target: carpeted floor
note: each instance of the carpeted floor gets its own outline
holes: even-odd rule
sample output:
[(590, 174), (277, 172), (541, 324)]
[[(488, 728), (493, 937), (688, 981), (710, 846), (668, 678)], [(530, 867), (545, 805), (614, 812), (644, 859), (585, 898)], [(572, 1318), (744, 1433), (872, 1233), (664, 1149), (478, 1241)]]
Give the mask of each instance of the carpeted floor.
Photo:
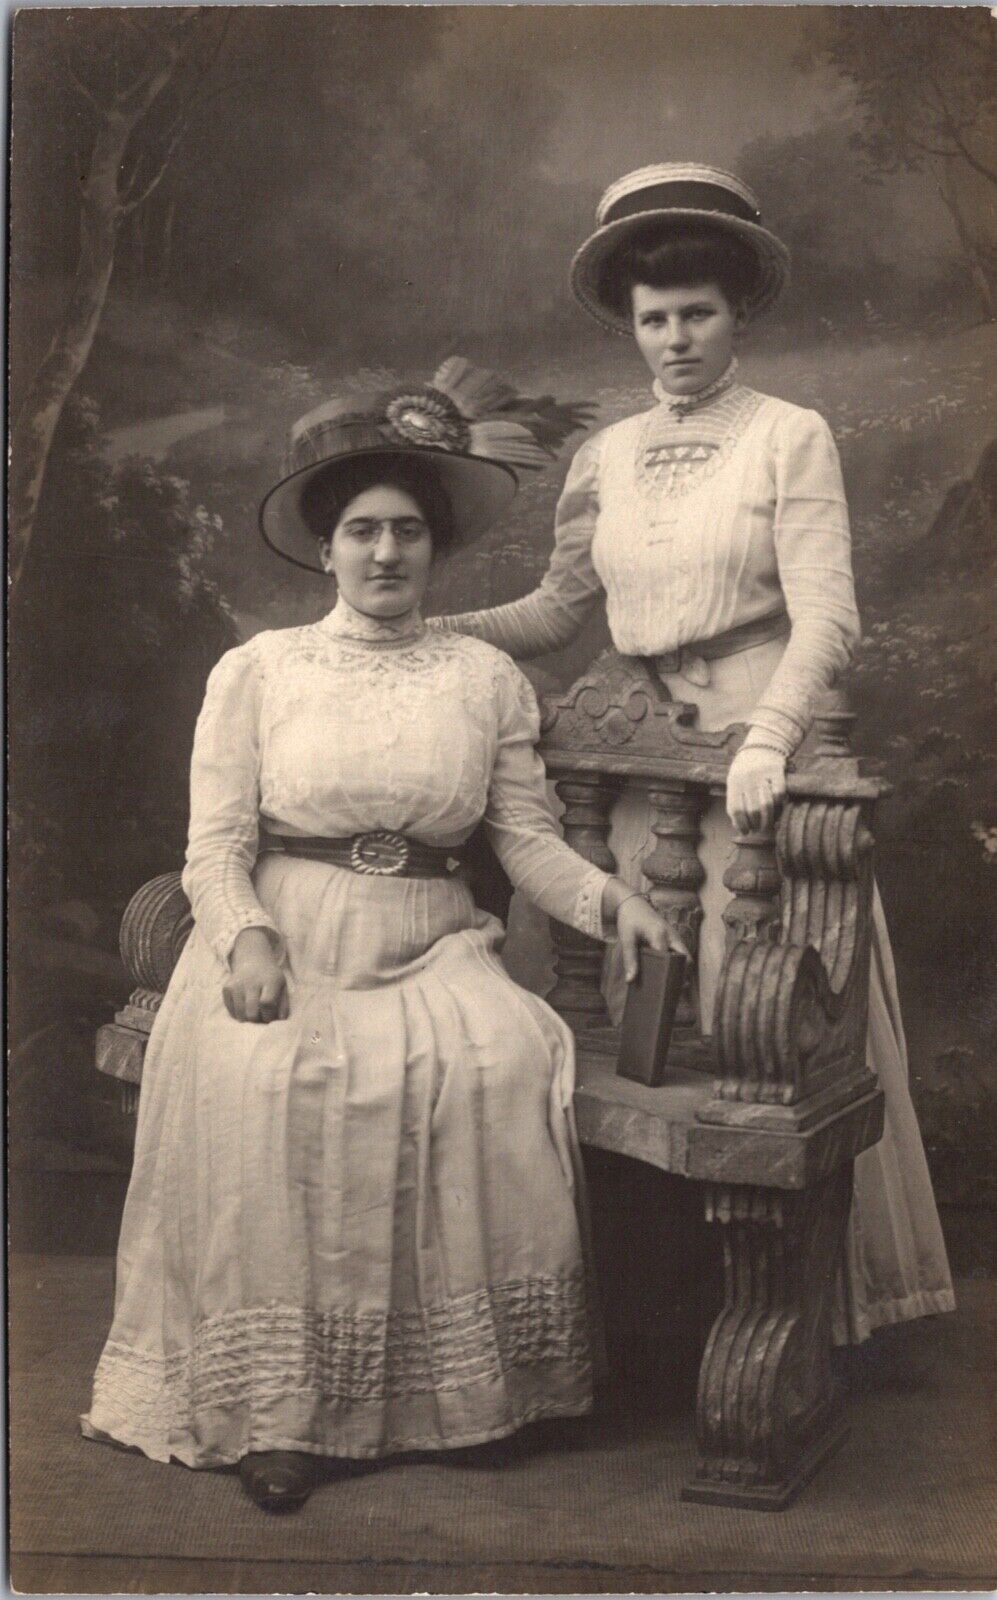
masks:
[(110, 1311), (113, 1265), (107, 1257), (21, 1256), (12, 1260), (10, 1287), (11, 1451), (10, 1476), (12, 1584), (19, 1592), (370, 1593), (527, 1591), (565, 1593), (992, 1587), (997, 1566), (989, 1422), (996, 1287), (964, 1281), (956, 1316), (888, 1333), (851, 1358), (851, 1438), (794, 1507), (778, 1515), (684, 1505), (678, 1493), (695, 1466), (691, 1403), (620, 1396), (600, 1419), (572, 1427), (503, 1468), (453, 1465), (441, 1460), (394, 1464), (318, 1490), (302, 1513), (285, 1520), (268, 1518), (245, 1501), (235, 1474), (190, 1472), (82, 1440), (76, 1427)]

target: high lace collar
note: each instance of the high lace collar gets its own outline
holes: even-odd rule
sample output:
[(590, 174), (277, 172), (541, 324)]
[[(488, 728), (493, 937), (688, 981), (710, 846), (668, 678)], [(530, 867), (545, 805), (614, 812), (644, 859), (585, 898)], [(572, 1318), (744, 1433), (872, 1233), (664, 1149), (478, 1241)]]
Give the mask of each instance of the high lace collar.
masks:
[(319, 626), (331, 636), (372, 644), (388, 644), (402, 642), (420, 637), (425, 631), (426, 626), (417, 608), (400, 618), (382, 619), (372, 617), (355, 609), (340, 594), (333, 609), (320, 621)]
[(664, 389), (660, 379), (655, 379), (652, 388), (656, 400), (668, 409), (674, 417), (681, 419), (692, 412), (700, 409), (729, 390), (735, 383), (739, 364), (735, 356), (721, 375), (705, 388), (688, 395), (674, 396)]

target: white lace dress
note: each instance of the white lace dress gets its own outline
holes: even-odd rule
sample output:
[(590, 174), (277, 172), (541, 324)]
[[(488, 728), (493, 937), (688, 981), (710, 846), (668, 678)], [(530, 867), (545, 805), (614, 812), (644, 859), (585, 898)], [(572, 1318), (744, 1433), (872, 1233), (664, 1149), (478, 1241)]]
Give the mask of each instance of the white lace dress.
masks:
[[(458, 880), (370, 877), (315, 861), (257, 852), (259, 816), (279, 832), (335, 836), (389, 828), (447, 848), (465, 839), (482, 818), (508, 874), (549, 913), (598, 937), (604, 876), (563, 845), (547, 808), (533, 690), (508, 658), (477, 640), (368, 626), (341, 604), (318, 625), (263, 634), (227, 654), (212, 673), (193, 751), (190, 843), (185, 878), (196, 924), (163, 1001), (146, 1053), (134, 1165), (121, 1232), (113, 1325), (98, 1366), (85, 1430), (194, 1467), (234, 1463), (250, 1450), (285, 1449), (346, 1457), (467, 1444), (506, 1434), (532, 1418), (583, 1413), (591, 1403), (591, 1354), (570, 1101), (574, 1074), (571, 1034), (546, 1004), (513, 984), (497, 956), (503, 933)], [(270, 928), (281, 951), (291, 996), (289, 1019), (260, 1026), (231, 1020), (221, 996), (234, 936), (248, 925)]]
[[(679, 652), (660, 672), (673, 698), (697, 705), (701, 727), (716, 731), (736, 722), (749, 723), (748, 740), (792, 753), (808, 731), (816, 699), (846, 665), (860, 633), (852, 573), (848, 514), (838, 456), (829, 428), (820, 415), (733, 382), (731, 372), (709, 392), (676, 405), (655, 385), (657, 404), (590, 437), (574, 457), (559, 504), (551, 564), (537, 591), (502, 607), (435, 620), (434, 625), (471, 633), (524, 659), (568, 643), (604, 596), (613, 641), (621, 653), (655, 658)], [(907, 1056), (888, 932), (876, 895), (867, 1059), (885, 1091), (886, 1113), (884, 1138), (856, 1162), (854, 1198), (835, 1332), (839, 1342), (863, 1340), (877, 1326), (954, 1308), (947, 1256), (909, 1087)], [(721, 801), (707, 810), (699, 853), (706, 872), (698, 968), (702, 1027), (708, 1033), (725, 942), (723, 873), (730, 859), (732, 831)], [(615, 811), (611, 845), (622, 875), (638, 885), (651, 841), (647, 805), (632, 794)], [(696, 653), (698, 642), (788, 611), (787, 635), (709, 662)], [(611, 957), (607, 967), (606, 998), (617, 1015), (623, 998), (618, 965)]]

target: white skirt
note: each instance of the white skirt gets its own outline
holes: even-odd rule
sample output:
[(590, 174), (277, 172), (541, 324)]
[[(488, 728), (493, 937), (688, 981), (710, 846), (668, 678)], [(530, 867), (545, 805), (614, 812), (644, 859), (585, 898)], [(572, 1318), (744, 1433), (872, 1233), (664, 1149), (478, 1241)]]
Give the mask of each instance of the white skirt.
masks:
[(503, 932), (454, 881), (370, 878), (319, 862), (266, 855), (256, 870), (257, 893), (287, 942), (290, 1016), (265, 1026), (234, 1022), (222, 1004), (223, 966), (195, 928), (164, 998), (146, 1053), (134, 1163), (119, 1247), (114, 1322), (96, 1373), (86, 1433), (137, 1447), (154, 1459), (207, 1467), (233, 1463), (250, 1451), (289, 1450), (349, 1458), (470, 1444), (508, 1434), (534, 1418), (581, 1414), (590, 1408), (592, 1375), (588, 1281), (581, 1242), (577, 1150), (570, 1110), (574, 1063), (571, 1033), (543, 1001), (513, 984), (496, 954)]

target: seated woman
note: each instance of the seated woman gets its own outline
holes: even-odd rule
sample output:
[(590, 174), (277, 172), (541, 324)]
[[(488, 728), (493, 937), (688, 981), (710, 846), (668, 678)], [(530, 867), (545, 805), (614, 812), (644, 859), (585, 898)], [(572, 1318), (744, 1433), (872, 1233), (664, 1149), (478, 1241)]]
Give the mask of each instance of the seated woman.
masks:
[(539, 454), (526, 420), (476, 423), (490, 379), (454, 357), (425, 392), (332, 402), (293, 429), (288, 473), (263, 504), (263, 534), (280, 555), (334, 577), (339, 599), (318, 624), (263, 633), (225, 655), (212, 672), (194, 743), (186, 885), (196, 923), (160, 1007), (146, 1054), (134, 1166), (122, 1227), (113, 1325), (97, 1369), (86, 1433), (199, 1468), (240, 1462), (245, 1490), (267, 1510), (293, 1509), (309, 1495), (320, 1460), (464, 1446), (508, 1435), (533, 1419), (583, 1414), (591, 1405), (591, 1345), (572, 1106), (573, 1038), (548, 1005), (514, 985), (499, 960), (502, 925), (475, 906), (461, 867), (463, 844), (481, 821), (509, 877), (550, 914), (598, 937), (614, 922), (631, 973), (642, 941), (663, 949), (667, 930), (646, 899), (576, 856), (559, 837), (546, 803), (534, 693), (511, 659), (481, 641), (427, 631), (419, 611), (435, 554), (480, 532), (515, 495), (514, 472), (474, 449), (529, 464)]
[[(827, 424), (817, 413), (747, 387), (738, 378), (735, 344), (745, 325), (775, 300), (788, 280), (789, 252), (765, 226), (753, 192), (733, 175), (694, 163), (665, 163), (625, 175), (608, 188), (597, 210), (597, 228), (574, 256), (571, 283), (576, 299), (600, 324), (631, 338), (653, 377), (653, 405), (586, 439), (572, 463), (557, 511), (554, 553), (537, 590), (504, 606), (435, 621), (527, 658), (564, 647), (603, 598), (614, 645), (623, 655), (645, 657), (675, 700), (695, 704), (704, 730), (746, 722), (748, 733), (730, 767), (725, 809), (718, 801), (704, 817), (700, 856), (706, 873), (698, 968), (702, 1027), (708, 1033), (725, 943), (723, 871), (730, 857), (732, 833), (770, 827), (785, 793), (787, 761), (805, 738), (819, 697), (847, 665), (858, 637), (847, 506), (836, 448)], [(954, 1300), (946, 1252), (908, 1083), (906, 1051), (888, 930), (876, 895), (867, 1058), (885, 1093), (884, 1138), (859, 1157), (836, 1330), (839, 1342), (860, 1341), (882, 1325), (952, 1309)], [(610, 846), (625, 878), (638, 887), (650, 843), (648, 806), (632, 793), (617, 808)], [(621, 1005), (621, 986), (611, 958), (606, 988), (611, 1010)]]

